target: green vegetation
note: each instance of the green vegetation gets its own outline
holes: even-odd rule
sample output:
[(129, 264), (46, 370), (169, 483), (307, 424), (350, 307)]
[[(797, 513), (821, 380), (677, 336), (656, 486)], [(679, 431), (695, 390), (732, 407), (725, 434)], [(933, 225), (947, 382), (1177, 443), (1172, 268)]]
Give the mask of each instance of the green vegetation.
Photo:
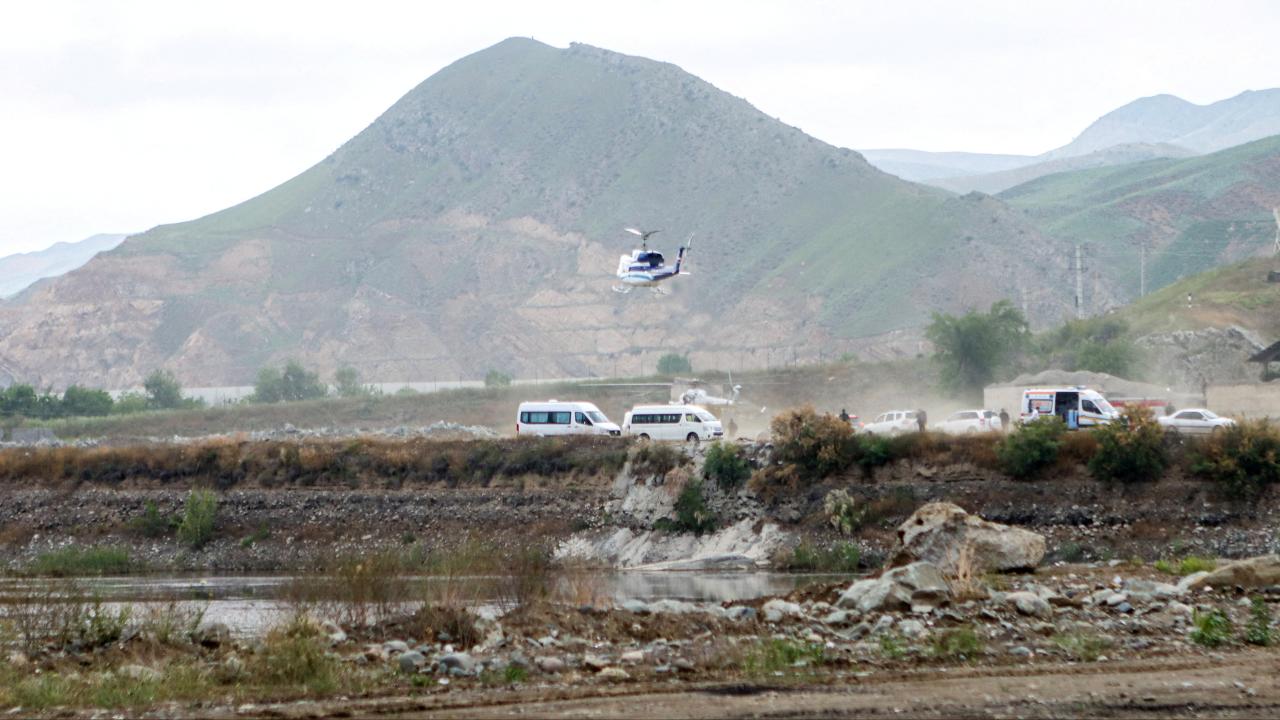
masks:
[(1072, 659), (1087, 662), (1094, 662), (1113, 647), (1113, 643), (1109, 639), (1095, 635), (1081, 633), (1058, 634), (1053, 637), (1053, 642)]
[(91, 547), (67, 546), (57, 550), (49, 551), (39, 555), (25, 568), (28, 574), (42, 576), (63, 577), (115, 575), (127, 573), (133, 568), (133, 563), (126, 549), (117, 547)]
[(908, 654), (903, 639), (898, 635), (894, 633), (885, 633), (880, 636), (879, 644), (880, 646), (880, 652), (886, 657), (893, 660), (898, 660), (903, 659)]
[(196, 489), (188, 494), (182, 515), (176, 526), (176, 531), (178, 539), (193, 549), (200, 549), (213, 539), (218, 505), (218, 498), (212, 490)]
[(697, 534), (713, 531), (719, 525), (717, 516), (706, 504), (703, 483), (699, 480), (689, 480), (677, 497), (674, 507), (675, 518), (666, 527), (677, 532), (691, 532)]
[(821, 666), (825, 661), (824, 649), (820, 643), (804, 643), (788, 639), (772, 638), (756, 644), (744, 657), (741, 664), (744, 672), (756, 675), (777, 673), (800, 668)]
[(250, 398), (252, 402), (265, 403), (292, 402), (321, 398), (327, 394), (327, 386), (319, 380), (318, 373), (306, 370), (297, 360), (288, 360), (283, 368), (267, 367), (260, 369), (254, 387), (254, 392)]
[(65, 418), (96, 417), (134, 413), (161, 407), (158, 402), (175, 403), (162, 407), (175, 408), (194, 408), (203, 406), (200, 400), (182, 398), (175, 379), (171, 386), (157, 380), (172, 379), (172, 375), (157, 376), (158, 371), (148, 378), (157, 392), (156, 399), (150, 394), (126, 394), (117, 402), (106, 391), (71, 385), (60, 396), (49, 390), (39, 394), (31, 385), (17, 384), (0, 390), (0, 417), (7, 418), (46, 420)]
[(775, 565), (784, 570), (792, 572), (853, 573), (858, 571), (862, 558), (861, 550), (856, 544), (847, 542), (836, 543), (826, 548), (818, 548), (805, 541), (800, 543), (787, 554), (777, 559)]
[(145, 394), (149, 409), (173, 409), (183, 405), (182, 388), (175, 375), (167, 370), (157, 369), (147, 376), (143, 384)]
[(1149, 409), (1141, 406), (1125, 407), (1120, 421), (1091, 431), (1097, 442), (1096, 452), (1088, 463), (1089, 470), (1098, 480), (1128, 483), (1154, 481), (1162, 475), (1169, 461), (1165, 445), (1165, 433)]
[(1013, 432), (1006, 436), (997, 447), (996, 453), (1005, 472), (1016, 478), (1027, 478), (1056, 462), (1066, 429), (1065, 425), (1058, 417), (1041, 417), (1034, 421), (1018, 425)]
[(1271, 613), (1265, 599), (1259, 596), (1253, 596), (1250, 601), (1250, 615), (1242, 639), (1248, 644), (1259, 646), (1269, 646), (1273, 644), (1272, 621)]
[(338, 660), (329, 654), (327, 642), (317, 626), (307, 618), (298, 616), (289, 625), (274, 630), (267, 635), (262, 652), (254, 655), (251, 672), (257, 681), (269, 684), (279, 684), (305, 687), (310, 692), (322, 693), (334, 689), (338, 672)]
[(1185, 576), (1204, 571), (1213, 571), (1216, 567), (1216, 563), (1213, 559), (1196, 556), (1188, 556), (1176, 561), (1161, 559), (1156, 561), (1153, 566), (1158, 570), (1165, 573), (1181, 576)]
[(851, 535), (862, 526), (865, 519), (865, 511), (858, 509), (854, 500), (843, 488), (830, 491), (824, 498), (823, 507), (829, 524), (842, 535)]
[(1109, 316), (1104, 316), (1082, 320), (1070, 321), (1055, 329), (1036, 336), (1040, 367), (1052, 367), (1072, 371), (1084, 371), (1106, 373), (1119, 377), (1133, 377), (1138, 364), (1139, 354), (1125, 321)]
[(935, 658), (966, 660), (972, 660), (982, 653), (985, 644), (971, 626), (962, 626), (945, 630), (934, 635), (931, 644), (931, 653)]
[(1211, 648), (1221, 646), (1230, 640), (1232, 629), (1232, 624), (1229, 618), (1219, 609), (1214, 609), (1207, 612), (1195, 611), (1192, 619), (1193, 629), (1189, 637), (1192, 641), (1203, 646)]
[(656, 371), (658, 375), (665, 376), (671, 376), (683, 373), (693, 373), (692, 365), (687, 356), (675, 353), (667, 353), (660, 357), (657, 363)]
[(132, 519), (130, 523), (131, 529), (143, 536), (149, 538), (157, 538), (167, 535), (175, 529), (177, 521), (172, 518), (166, 517), (161, 514), (156, 503), (150, 500), (145, 503), (142, 515)]
[(803, 479), (819, 479), (847, 470), (859, 459), (859, 442), (850, 425), (829, 414), (818, 415), (811, 405), (781, 413), (772, 419), (771, 430), (774, 446), (773, 460), (778, 464), (789, 466)]
[(373, 391), (371, 387), (360, 383), (358, 371), (349, 366), (337, 368), (334, 375), (334, 389), (338, 396), (343, 398), (364, 397), (372, 395)]
[(751, 465), (742, 448), (735, 443), (724, 441), (716, 441), (709, 446), (706, 452), (703, 468), (703, 479), (714, 481), (721, 490), (731, 490), (740, 487), (752, 475)]
[(484, 380), (484, 384), (486, 388), (510, 387), (512, 380), (510, 375), (506, 373), (492, 369), (486, 373)]
[(1267, 488), (1280, 482), (1280, 432), (1266, 420), (1241, 420), (1234, 425), (1214, 434), (1198, 447), (1193, 464), (1193, 472), (1218, 484), (1228, 496), (1240, 499), (1256, 498)]
[(997, 372), (1006, 367), (1019, 351), (1030, 342), (1026, 318), (1009, 301), (1001, 301), (992, 305), (986, 314), (971, 311), (959, 317), (943, 313), (934, 313), (931, 324), (926, 328), (926, 336), (935, 346), (934, 358), (941, 368), (941, 380), (945, 389), (959, 396), (980, 396), (983, 388), (992, 382)]
[(643, 442), (636, 445), (630, 453), (629, 458), (633, 474), (637, 476), (658, 477), (664, 476), (672, 470), (688, 462), (688, 458), (675, 446), (669, 444), (652, 442)]

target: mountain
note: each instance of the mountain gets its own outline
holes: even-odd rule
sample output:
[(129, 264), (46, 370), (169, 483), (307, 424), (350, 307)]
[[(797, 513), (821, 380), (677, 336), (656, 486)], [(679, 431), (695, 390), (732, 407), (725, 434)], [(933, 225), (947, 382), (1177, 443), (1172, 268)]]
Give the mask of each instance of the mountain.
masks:
[(937, 179), (1009, 171), (1036, 162), (1036, 158), (1032, 156), (957, 152), (934, 152), (906, 149), (871, 149), (860, 151), (866, 160), (879, 169), (907, 180), (921, 182)]
[(1093, 123), (1071, 142), (1042, 156), (1046, 160), (1084, 155), (1116, 146), (1137, 143), (1174, 145), (1199, 153), (1213, 152), (1267, 137), (1280, 134), (1280, 88), (1257, 91), (1246, 91), (1236, 96), (1206, 105), (1197, 105), (1172, 95), (1159, 95), (1138, 99), (1104, 115)]
[[(1280, 270), (1280, 259), (1266, 256), (1220, 267), (1182, 279), (1144, 297), (1121, 310), (1119, 315), (1127, 321), (1133, 334), (1140, 335), (1193, 331), (1234, 326), (1254, 335), (1265, 345), (1280, 339), (1280, 283), (1268, 282), (1268, 273)], [(1190, 293), (1191, 303), (1186, 302)]]
[[(564, 50), (514, 37), (460, 60), (425, 80), (339, 149), (297, 177), (244, 203), (193, 221), (157, 227), (0, 307), (0, 362), (39, 384), (131, 385), (154, 367), (171, 368), (189, 385), (250, 382), (259, 367), (294, 356), (325, 373), (348, 363), (371, 381), (479, 378), (491, 367), (525, 378), (651, 372), (662, 353), (691, 351), (695, 367), (748, 367), (837, 355), (859, 345), (860, 337), (924, 323), (934, 309), (954, 311), (1017, 295), (1023, 282), (1063, 282), (1067, 254), (1002, 202), (982, 195), (959, 197), (898, 179), (873, 168), (858, 153), (824, 144), (669, 64), (575, 44)], [(634, 247), (623, 226), (662, 228), (654, 243), (667, 252), (696, 231), (688, 275), (671, 281), (668, 295), (611, 293), (618, 256)], [(1036, 296), (1028, 307), (1034, 317), (1060, 316), (1065, 298)]]
[(59, 242), (43, 250), (0, 257), (0, 298), (14, 295), (41, 279), (59, 276), (83, 265), (98, 253), (116, 247), (127, 236), (119, 234), (98, 234), (77, 242)]
[(1083, 155), (1065, 157), (1033, 163), (1006, 170), (980, 174), (968, 174), (952, 177), (939, 177), (931, 179), (928, 183), (959, 193), (964, 193), (976, 191), (993, 194), (1050, 174), (1088, 168), (1114, 166), (1158, 158), (1180, 158), (1193, 156), (1197, 154), (1175, 145), (1163, 144), (1133, 143), (1110, 147)]
[(1142, 246), (1147, 248), (1146, 279), (1148, 291), (1225, 263), (1272, 252), (1276, 230), (1273, 209), (1280, 206), (1280, 135), (1207, 155), (1183, 159), (1159, 159), (1113, 167), (1073, 171), (1047, 176), (1005, 191), (998, 196), (1020, 210), (1045, 233), (1068, 243), (1088, 243), (1092, 266), (1101, 276), (1105, 284), (1117, 286), (1120, 297), (1138, 297)]

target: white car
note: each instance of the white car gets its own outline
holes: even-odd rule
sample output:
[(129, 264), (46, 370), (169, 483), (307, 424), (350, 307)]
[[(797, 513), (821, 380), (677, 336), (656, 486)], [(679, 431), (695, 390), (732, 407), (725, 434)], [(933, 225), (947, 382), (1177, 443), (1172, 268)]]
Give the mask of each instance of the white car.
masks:
[(1167, 430), (1188, 434), (1210, 434), (1231, 426), (1235, 425), (1235, 421), (1229, 418), (1221, 417), (1209, 410), (1201, 408), (1183, 409), (1171, 415), (1156, 418), (1157, 422)]
[(895, 435), (908, 432), (915, 432), (919, 430), (916, 411), (890, 411), (881, 414), (863, 428), (864, 432), (875, 435)]
[(1002, 430), (1002, 424), (998, 414), (991, 410), (979, 409), (975, 410), (962, 410), (953, 413), (934, 427), (938, 430), (950, 434), (965, 434), (983, 432), (998, 432)]

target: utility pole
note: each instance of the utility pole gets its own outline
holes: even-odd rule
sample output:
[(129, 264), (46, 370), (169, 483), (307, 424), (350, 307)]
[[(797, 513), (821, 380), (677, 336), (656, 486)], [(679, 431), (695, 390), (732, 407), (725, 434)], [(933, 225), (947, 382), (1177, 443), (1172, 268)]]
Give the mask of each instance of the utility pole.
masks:
[(1076, 320), (1083, 320), (1083, 308), (1082, 304), (1083, 284), (1082, 246), (1078, 243), (1075, 247), (1075, 300)]
[(1146, 241), (1144, 239), (1140, 241), (1140, 297), (1145, 296), (1146, 292), (1145, 270), (1146, 254)]

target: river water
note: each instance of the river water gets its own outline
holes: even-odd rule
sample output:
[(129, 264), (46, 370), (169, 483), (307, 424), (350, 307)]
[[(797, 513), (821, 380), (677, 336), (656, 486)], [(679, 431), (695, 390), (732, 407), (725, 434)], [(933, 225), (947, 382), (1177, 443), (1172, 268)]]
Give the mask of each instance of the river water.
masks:
[[(175, 603), (183, 607), (203, 610), (205, 623), (224, 623), (238, 637), (258, 634), (286, 619), (298, 607), (287, 599), (300, 579), (294, 576), (132, 576), (83, 578), (67, 580), (0, 578), (0, 599), (61, 592), (72, 582), (81, 593), (96, 597), (109, 607), (130, 606), (134, 616), (144, 616), (148, 609)], [(599, 595), (611, 599), (616, 605), (633, 599), (648, 602), (665, 599), (717, 603), (786, 593), (809, 584), (847, 580), (849, 576), (817, 574), (792, 574), (765, 572), (710, 572), (602, 571), (591, 580)], [(498, 577), (450, 578), (447, 582), (474, 581), (477, 586), (490, 586), (502, 581)], [(408, 583), (426, 586), (447, 580), (429, 576), (409, 576)], [(326, 578), (304, 578), (309, 590), (324, 589)], [(497, 599), (480, 596), (479, 604), (490, 604)]]

